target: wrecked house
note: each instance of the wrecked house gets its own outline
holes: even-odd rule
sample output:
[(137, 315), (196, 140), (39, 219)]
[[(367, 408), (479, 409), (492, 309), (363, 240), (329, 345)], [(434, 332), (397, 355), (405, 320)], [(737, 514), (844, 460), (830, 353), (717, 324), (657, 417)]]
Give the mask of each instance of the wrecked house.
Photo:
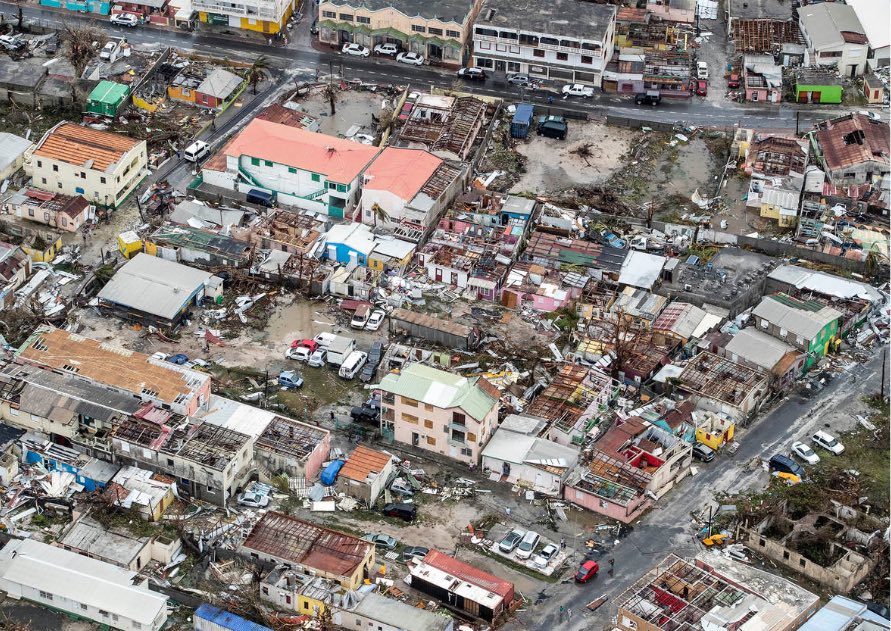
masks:
[(817, 125), (815, 130), (807, 134), (816, 161), (824, 171), (829, 182), (840, 186), (874, 182), (891, 172), (891, 156), (888, 149), (891, 136), (888, 122), (874, 119), (861, 113), (853, 113), (826, 121)]
[(30, 277), (32, 269), (31, 260), (21, 247), (10, 243), (0, 242), (0, 310), (13, 306), (15, 299), (15, 293)]
[(190, 200), (184, 200), (175, 205), (167, 219), (170, 223), (215, 231), (236, 229), (242, 226), (250, 214), (244, 210), (231, 208), (210, 206), (206, 204)]
[(521, 262), (533, 263), (549, 269), (560, 271), (566, 266), (587, 268), (588, 275), (596, 280), (609, 280), (616, 283), (629, 250), (611, 247), (590, 241), (557, 236), (537, 229), (530, 237), (528, 245), (520, 257)]
[[(300, 480), (312, 480), (319, 472), (330, 451), (330, 431), (274, 414), (268, 424), (256, 440), (254, 447), (254, 462), (259, 470), (261, 479), (268, 482), (275, 476), (285, 474), (289, 479)], [(244, 413), (254, 415), (260, 411), (245, 405)]]
[(209, 109), (223, 109), (237, 94), (246, 81), (242, 77), (222, 68), (209, 66), (205, 64), (192, 63), (184, 67), (171, 81), (167, 89), (168, 98)]
[(773, 55), (761, 55), (747, 54), (743, 59), (742, 88), (744, 92), (744, 100), (750, 102), (762, 102), (775, 103), (781, 101), (783, 88), (782, 77), (782, 67), (776, 64)]
[(755, 327), (747, 327), (738, 332), (718, 353), (721, 357), (726, 357), (733, 361), (762, 371), (768, 378), (772, 389), (782, 391), (790, 386), (804, 371), (806, 356), (804, 352), (769, 334)]
[(471, 350), (477, 347), (482, 334), (477, 329), (455, 322), (443, 320), (429, 315), (410, 311), (406, 309), (396, 308), (389, 315), (389, 329), (391, 334), (402, 332), (411, 337), (430, 341), (442, 346), (462, 350)]
[(216, 232), (191, 227), (166, 224), (159, 228), (144, 240), (144, 253), (167, 260), (203, 268), (217, 268), (221, 267), (244, 268), (250, 264), (251, 244)]
[(403, 124), (396, 141), (398, 147), (421, 148), (445, 160), (464, 161), (468, 159), (485, 122), (487, 106), (485, 102), (473, 97), (457, 97), (424, 93), (417, 96), (409, 114)]
[(97, 521), (85, 515), (71, 524), (61, 535), (55, 545), (69, 551), (136, 572), (141, 571), (153, 560), (165, 566), (178, 554), (182, 547), (179, 538), (149, 537), (136, 537), (125, 529), (107, 529)]
[(34, 188), (27, 188), (12, 195), (6, 199), (3, 206), (5, 211), (19, 218), (50, 226), (55, 229), (70, 232), (77, 232), (87, 222), (95, 219), (95, 206), (83, 197), (67, 195), (45, 191)]
[(163, 516), (164, 512), (173, 502), (176, 498), (176, 483), (170, 478), (154, 472), (130, 466), (123, 466), (107, 486), (101, 498), (111, 505), (120, 507), (127, 510), (133, 509), (148, 521), (159, 521)]
[(510, 268), (501, 291), (501, 303), (506, 307), (539, 311), (549, 313), (569, 305), (574, 300), (581, 296), (589, 284), (595, 283), (591, 277), (577, 272), (561, 272), (549, 269), (537, 264), (517, 262)]
[(678, 388), (691, 395), (698, 408), (728, 415), (739, 422), (755, 412), (768, 391), (767, 379), (762, 372), (708, 352), (702, 352), (688, 361), (676, 379)]

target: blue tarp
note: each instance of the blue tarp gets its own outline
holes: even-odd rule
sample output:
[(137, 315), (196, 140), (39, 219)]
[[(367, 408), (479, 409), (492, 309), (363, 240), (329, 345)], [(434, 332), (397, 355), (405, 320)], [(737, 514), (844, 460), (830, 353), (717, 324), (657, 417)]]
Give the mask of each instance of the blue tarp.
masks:
[(338, 460), (329, 464), (323, 471), (320, 476), (321, 483), (326, 486), (332, 486), (336, 480), (338, 473), (345, 464), (345, 460)]
[[(202, 604), (195, 612), (195, 617), (217, 624), (221, 627), (235, 631), (272, 631), (270, 628), (254, 623), (234, 614), (220, 609), (209, 604)], [(200, 625), (195, 625), (195, 629), (201, 629)]]

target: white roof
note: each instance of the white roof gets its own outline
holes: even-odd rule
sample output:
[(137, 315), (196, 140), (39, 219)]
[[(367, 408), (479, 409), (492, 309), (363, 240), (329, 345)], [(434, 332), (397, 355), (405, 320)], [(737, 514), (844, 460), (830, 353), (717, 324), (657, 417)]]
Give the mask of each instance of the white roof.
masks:
[(208, 74), (198, 87), (196, 91), (221, 99), (226, 99), (239, 87), (244, 80), (243, 78), (222, 68), (216, 68)]
[(390, 236), (378, 237), (377, 244), (374, 248), (373, 253), (379, 255), (389, 257), (400, 261), (413, 252), (416, 246), (414, 243), (406, 241)]
[(103, 610), (140, 623), (149, 627), (162, 612), (166, 615), (166, 597), (132, 585), (136, 573), (113, 565), (53, 546), (31, 540), (12, 540), (0, 552), (0, 584), (6, 583), (25, 586)]
[(748, 327), (736, 334), (725, 347), (725, 351), (740, 358), (770, 371), (788, 352), (800, 352), (791, 346), (776, 338), (753, 327)]
[(876, 50), (890, 45), (891, 41), (891, 4), (886, 0), (846, 0), (846, 4), (852, 7), (865, 31), (871, 47)]
[(494, 433), (483, 451), (481, 456), (515, 464), (526, 463), (548, 465), (568, 469), (574, 466), (578, 458), (578, 450), (568, 446), (564, 446), (550, 440), (522, 434), (499, 427)]
[(823, 307), (816, 311), (810, 311), (806, 309), (793, 307), (777, 297), (767, 296), (762, 299), (752, 312), (755, 317), (765, 319), (770, 323), (786, 330), (790, 333), (800, 336), (809, 342), (814, 339), (826, 325), (842, 316), (840, 312), (830, 307)]
[(261, 409), (236, 401), (212, 394), (209, 398), (208, 407), (208, 412), (203, 414), (199, 413), (194, 416), (212, 425), (230, 429), (257, 438), (263, 433), (269, 424), (277, 415), (270, 411)]
[(4, 170), (18, 159), (33, 143), (28, 140), (7, 132), (0, 132), (0, 170)]
[(353, 222), (334, 225), (326, 234), (326, 243), (333, 244), (342, 244), (367, 256), (375, 249), (376, 241), (369, 227), (363, 224)]
[(649, 290), (658, 279), (667, 260), (665, 257), (635, 250), (631, 250), (623, 262), (618, 283)]
[(220, 226), (235, 225), (239, 225), (244, 217), (245, 213), (244, 211), (233, 209), (217, 208), (198, 203), (188, 200), (184, 200), (177, 205), (169, 217), (169, 221), (181, 224), (187, 224), (191, 218), (196, 218), (202, 221)]
[(195, 291), (202, 287), (212, 277), (210, 273), (143, 253), (139, 253), (118, 271), (99, 293), (98, 297), (103, 300), (167, 319), (173, 319), (187, 302)]
[(769, 274), (768, 278), (792, 285), (797, 288), (845, 300), (857, 298), (863, 299), (875, 304), (882, 301), (882, 295), (878, 290), (868, 284), (822, 272), (810, 270), (806, 268), (794, 265), (780, 265)]
[(818, 51), (827, 48), (842, 47), (845, 43), (842, 32), (846, 31), (856, 33), (865, 34), (865, 31), (853, 8), (845, 4), (832, 2), (809, 5), (799, 8), (799, 18), (812, 48)]

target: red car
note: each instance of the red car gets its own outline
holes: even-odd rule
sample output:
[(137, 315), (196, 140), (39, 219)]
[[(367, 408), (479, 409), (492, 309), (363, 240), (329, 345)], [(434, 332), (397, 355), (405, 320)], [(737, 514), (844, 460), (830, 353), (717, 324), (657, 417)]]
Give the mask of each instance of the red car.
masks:
[(728, 83), (728, 88), (735, 89), (740, 87), (740, 81), (739, 74), (733, 72), (730, 76)]
[(698, 96), (706, 96), (707, 94), (708, 82), (705, 80), (698, 80), (696, 85), (696, 89), (695, 91)]
[(599, 566), (595, 560), (587, 560), (581, 564), (575, 576), (575, 581), (579, 583), (585, 583), (594, 577), (595, 577), (599, 570)]
[(291, 348), (295, 348), (304, 347), (309, 349), (310, 353), (315, 352), (319, 345), (316, 341), (309, 339), (304, 339), (300, 340), (294, 340), (291, 345)]

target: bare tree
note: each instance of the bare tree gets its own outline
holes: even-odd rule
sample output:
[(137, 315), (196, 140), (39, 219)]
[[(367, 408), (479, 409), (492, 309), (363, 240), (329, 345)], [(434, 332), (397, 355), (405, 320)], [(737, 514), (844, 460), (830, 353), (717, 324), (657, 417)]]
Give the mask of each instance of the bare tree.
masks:
[(331, 84), (330, 80), (325, 90), (325, 95), (328, 100), (330, 107), (330, 115), (333, 116), (336, 114), (336, 91), (332, 83)]
[(89, 25), (67, 24), (63, 28), (61, 37), (65, 45), (65, 56), (75, 69), (76, 79), (80, 79), (88, 63), (96, 56), (97, 52), (95, 44), (104, 45), (106, 38), (104, 32), (97, 28)]
[(16, 18), (17, 22), (16, 27), (16, 31), (20, 33), (22, 32), (23, 18), (23, 13), (24, 5), (26, 0), (13, 0), (16, 8)]

